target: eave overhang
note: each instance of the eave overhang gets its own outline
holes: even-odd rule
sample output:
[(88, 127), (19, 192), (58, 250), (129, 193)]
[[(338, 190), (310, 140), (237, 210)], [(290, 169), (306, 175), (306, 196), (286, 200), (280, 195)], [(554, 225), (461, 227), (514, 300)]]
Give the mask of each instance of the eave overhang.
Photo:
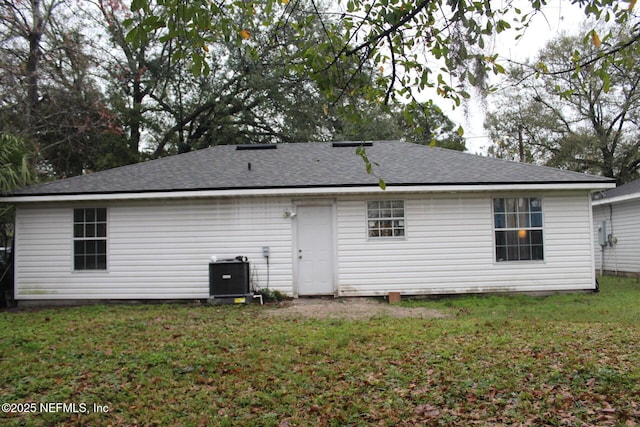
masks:
[(592, 205), (595, 206), (606, 205), (624, 202), (640, 199), (640, 193), (633, 193), (635, 194), (630, 194), (609, 198), (598, 199), (592, 201)]
[[(384, 190), (377, 185), (334, 186), (328, 187), (290, 187), (205, 189), (160, 191), (87, 193), (51, 194), (37, 194), (18, 196), (11, 196), (0, 198), (0, 203), (9, 203), (13, 204), (24, 203), (101, 201), (140, 200), (165, 199), (222, 198), (241, 197), (288, 196), (294, 197), (301, 196), (347, 195), (370, 194), (404, 194), (413, 193), (426, 194), (449, 193), (503, 192), (520, 191), (543, 191), (576, 190), (593, 192), (605, 190), (616, 187), (614, 182), (559, 182), (525, 183), (434, 184), (404, 185), (388, 184)], [(614, 199), (597, 202), (610, 203)]]

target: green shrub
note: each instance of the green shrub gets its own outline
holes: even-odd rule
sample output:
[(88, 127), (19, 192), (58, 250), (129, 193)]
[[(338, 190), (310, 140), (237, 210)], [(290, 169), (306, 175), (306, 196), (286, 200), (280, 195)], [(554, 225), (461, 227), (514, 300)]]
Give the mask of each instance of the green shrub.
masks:
[(262, 296), (264, 302), (277, 302), (282, 301), (288, 298), (284, 293), (278, 290), (274, 290), (267, 288), (263, 288), (256, 292)]

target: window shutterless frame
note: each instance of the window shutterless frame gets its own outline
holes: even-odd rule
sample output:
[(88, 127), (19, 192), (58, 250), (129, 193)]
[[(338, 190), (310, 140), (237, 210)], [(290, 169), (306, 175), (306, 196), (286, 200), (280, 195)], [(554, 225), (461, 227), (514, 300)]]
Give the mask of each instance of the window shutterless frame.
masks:
[(367, 201), (367, 235), (369, 239), (388, 238), (405, 238), (406, 234), (406, 221), (404, 204), (404, 200), (387, 200), (383, 201)]
[(495, 247), (495, 262), (514, 261), (537, 261), (544, 260), (543, 227), (542, 199), (538, 197), (505, 197), (501, 198), (493, 198), (493, 216)]
[(78, 271), (97, 270), (101, 271), (107, 269), (107, 208), (77, 208), (73, 210), (73, 257), (74, 271)]

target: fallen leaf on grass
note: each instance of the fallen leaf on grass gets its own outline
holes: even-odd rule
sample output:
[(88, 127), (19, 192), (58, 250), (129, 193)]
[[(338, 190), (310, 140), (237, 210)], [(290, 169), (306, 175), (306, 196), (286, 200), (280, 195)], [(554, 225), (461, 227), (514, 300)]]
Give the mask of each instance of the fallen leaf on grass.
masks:
[(434, 418), (440, 415), (440, 411), (438, 408), (428, 404), (424, 404), (426, 405), (420, 405), (416, 407), (414, 411), (417, 415), (422, 416), (426, 418)]

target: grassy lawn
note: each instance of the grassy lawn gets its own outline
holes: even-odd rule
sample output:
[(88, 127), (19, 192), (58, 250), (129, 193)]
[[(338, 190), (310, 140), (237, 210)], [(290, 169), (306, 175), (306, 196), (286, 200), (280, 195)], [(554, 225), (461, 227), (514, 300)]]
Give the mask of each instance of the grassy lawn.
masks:
[[(560, 295), (542, 298), (524, 297), (470, 296), (402, 303), (441, 309), (451, 316), (443, 319), (400, 319), (380, 316), (369, 320), (327, 320), (271, 317), (264, 313), (272, 307), (250, 306), (150, 305), (97, 306), (0, 312), (0, 403), (35, 404), (36, 413), (0, 413), (0, 425), (244, 425), (249, 426), (384, 425), (561, 425), (565, 426), (640, 425), (640, 282), (636, 279), (602, 278), (599, 294)], [(76, 407), (51, 407), (51, 403), (76, 403)], [(49, 404), (50, 412), (41, 411), (40, 402)]]

